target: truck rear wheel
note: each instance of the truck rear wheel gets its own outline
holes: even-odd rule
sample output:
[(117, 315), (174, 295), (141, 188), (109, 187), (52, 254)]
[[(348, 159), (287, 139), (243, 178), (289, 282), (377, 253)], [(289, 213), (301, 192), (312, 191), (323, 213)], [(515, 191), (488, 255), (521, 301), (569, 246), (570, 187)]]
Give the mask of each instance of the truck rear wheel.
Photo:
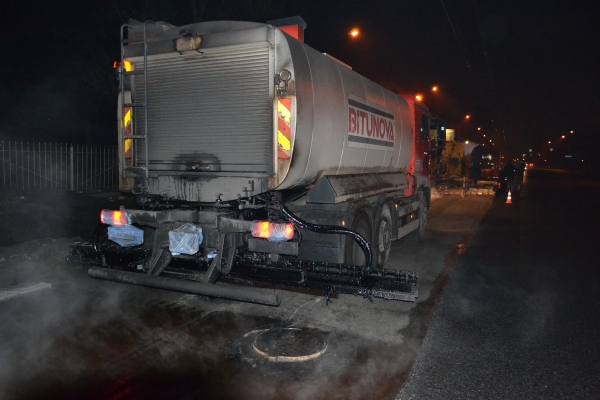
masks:
[(373, 250), (377, 258), (377, 268), (383, 268), (389, 256), (391, 246), (392, 228), (392, 216), (389, 205), (385, 203), (382, 208), (376, 224), (375, 238)]
[[(360, 266), (366, 266), (366, 258), (363, 251), (357, 242), (353, 239), (348, 237), (346, 240), (345, 251), (345, 264)], [(372, 243), (371, 232), (371, 225), (368, 216), (363, 212), (359, 212), (354, 219), (351, 229), (362, 236), (370, 243)]]
[(422, 238), (424, 236), (428, 217), (427, 201), (425, 195), (423, 191), (418, 191), (419, 207), (420, 207), (419, 214), (419, 228), (414, 232), (414, 236), (418, 238)]

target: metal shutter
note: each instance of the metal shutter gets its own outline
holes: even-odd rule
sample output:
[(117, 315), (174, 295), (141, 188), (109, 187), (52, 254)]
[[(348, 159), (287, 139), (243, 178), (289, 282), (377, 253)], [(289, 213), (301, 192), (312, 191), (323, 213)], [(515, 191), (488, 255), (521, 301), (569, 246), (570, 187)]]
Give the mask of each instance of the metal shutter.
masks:
[[(194, 163), (211, 166), (211, 170), (227, 172), (273, 172), (273, 109), (270, 91), (269, 47), (254, 47), (223, 51), (213, 51), (206, 54), (176, 55), (165, 58), (148, 59), (148, 149), (150, 170), (184, 170)], [(142, 102), (144, 93), (143, 76), (137, 75), (134, 84), (134, 102)], [(137, 108), (135, 128), (137, 136), (144, 133), (143, 108)], [(141, 166), (145, 158), (144, 141), (137, 140), (136, 155), (137, 164)]]

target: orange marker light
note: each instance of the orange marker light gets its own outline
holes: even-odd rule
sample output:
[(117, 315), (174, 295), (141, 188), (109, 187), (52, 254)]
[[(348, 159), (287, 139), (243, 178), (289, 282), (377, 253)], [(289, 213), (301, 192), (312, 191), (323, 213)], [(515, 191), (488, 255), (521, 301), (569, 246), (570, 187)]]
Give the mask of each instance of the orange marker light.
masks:
[(124, 226), (131, 224), (131, 218), (129, 214), (125, 212), (118, 210), (102, 210), (100, 217), (102, 223), (116, 227)]
[(258, 223), (256, 234), (253, 233), (254, 236), (261, 238), (265, 238), (265, 239), (269, 238), (270, 234), (270, 223), (267, 221), (262, 221)]
[(291, 223), (287, 223), (285, 229), (286, 238), (289, 240), (292, 238), (293, 238), (294, 232), (294, 228), (292, 224)]
[(272, 223), (268, 221), (259, 221), (252, 226), (251, 232), (252, 236), (265, 239), (276, 242), (290, 240), (294, 237), (294, 226), (290, 223)]
[[(133, 71), (133, 65), (130, 61), (124, 60), (123, 65), (124, 63), (124, 68), (125, 72), (129, 72)], [(120, 66), (120, 62), (116, 61), (114, 61), (113, 66), (114, 69), (116, 69)]]

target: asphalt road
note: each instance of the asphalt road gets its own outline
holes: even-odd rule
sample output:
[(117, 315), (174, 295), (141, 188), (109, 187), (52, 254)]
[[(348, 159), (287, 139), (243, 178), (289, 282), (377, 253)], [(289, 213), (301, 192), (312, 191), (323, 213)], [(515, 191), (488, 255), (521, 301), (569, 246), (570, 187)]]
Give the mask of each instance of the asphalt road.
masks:
[[(327, 305), (322, 293), (294, 292), (274, 289), (283, 301), (276, 308), (146, 288), (87, 278), (87, 268), (65, 262), (69, 243), (85, 228), (78, 216), (84, 215), (91, 220), (101, 207), (119, 207), (119, 196), (94, 197), (89, 201), (68, 193), (52, 193), (53, 202), (47, 202), (48, 196), (30, 192), (4, 194), (4, 206), (0, 208), (0, 236), (10, 239), (14, 229), (28, 229), (26, 241), (0, 248), (0, 287), (21, 282), (46, 282), (53, 287), (0, 302), (0, 399), (146, 399), (150, 398), (189, 399), (393, 399), (402, 387), (417, 355), (437, 301), (458, 263), (477, 234), (479, 223), (492, 203), (493, 198), (481, 196), (448, 196), (434, 200), (426, 234), (422, 240), (394, 242), (387, 267), (417, 271), (419, 275), (419, 296), (417, 304), (376, 299), (373, 303), (360, 297), (341, 295)], [(329, 347), (322, 357), (307, 363), (286, 364), (265, 362), (249, 351), (248, 338), (266, 328), (289, 327), (311, 329), (324, 337)], [(48, 213), (47, 226), (35, 229)], [(30, 222), (18, 226), (18, 216)], [(56, 228), (61, 215), (67, 222)], [(44, 214), (36, 213), (42, 206)]]
[(503, 199), (496, 199), (483, 221), (480, 233), (460, 261), (439, 302), (417, 360), (407, 382), (397, 398), (403, 399), (600, 399), (600, 352), (598, 348), (600, 329), (600, 271), (598, 259), (598, 242), (600, 181), (563, 171), (534, 169), (527, 172), (524, 190), (521, 196), (513, 196), (513, 204), (505, 204)]

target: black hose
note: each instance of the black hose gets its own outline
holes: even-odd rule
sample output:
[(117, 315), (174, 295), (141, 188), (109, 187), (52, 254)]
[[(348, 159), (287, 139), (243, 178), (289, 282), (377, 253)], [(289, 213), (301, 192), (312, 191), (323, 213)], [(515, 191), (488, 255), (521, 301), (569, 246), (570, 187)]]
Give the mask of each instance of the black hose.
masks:
[(361, 248), (366, 258), (366, 266), (371, 269), (372, 261), (372, 253), (371, 246), (365, 238), (359, 234), (349, 229), (337, 226), (329, 225), (317, 225), (307, 222), (292, 214), (290, 210), (282, 204), (280, 204), (281, 208), (281, 212), (285, 218), (286, 218), (296, 226), (313, 232), (327, 234), (342, 234), (350, 237), (356, 241)]
[(102, 256), (101, 249), (102, 244), (106, 238), (108, 233), (107, 230), (107, 225), (100, 223), (95, 229), (92, 238), (92, 244), (94, 249), (98, 256)]

